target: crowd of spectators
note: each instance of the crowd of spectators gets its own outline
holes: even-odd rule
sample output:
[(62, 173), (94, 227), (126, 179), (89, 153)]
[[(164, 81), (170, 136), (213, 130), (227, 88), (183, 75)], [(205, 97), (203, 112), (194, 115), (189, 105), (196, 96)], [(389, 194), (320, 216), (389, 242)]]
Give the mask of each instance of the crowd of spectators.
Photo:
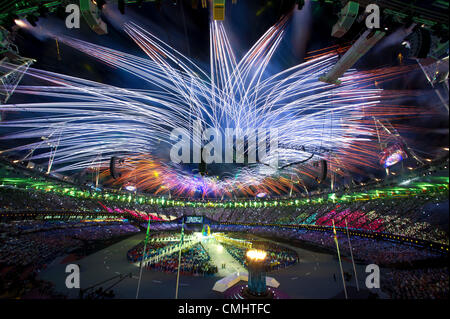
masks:
[(398, 270), (394, 269), (386, 274), (381, 276), (381, 280), (382, 289), (388, 293), (392, 299), (444, 299), (448, 298), (449, 292), (449, 271), (447, 267), (442, 268), (432, 268), (408, 270)]
[(2, 268), (0, 272), (0, 299), (9, 298), (36, 299), (63, 299), (67, 298), (63, 294), (56, 292), (55, 288), (53, 283), (37, 279), (37, 273), (33, 271), (28, 267), (17, 266), (15, 267)]
[(97, 213), (104, 212), (115, 213), (119, 216), (142, 219), (150, 218), (154, 220), (165, 221), (187, 215), (203, 215), (220, 222), (278, 224), (331, 226), (333, 221), (337, 227), (345, 227), (347, 222), (349, 228), (377, 232), (382, 232), (441, 243), (449, 244), (448, 228), (448, 214), (440, 214), (423, 208), (429, 203), (448, 203), (448, 193), (442, 192), (426, 192), (422, 194), (411, 194), (400, 197), (381, 197), (375, 199), (336, 203), (330, 202), (288, 207), (214, 208), (166, 207), (128, 202), (122, 202), (88, 199), (39, 190), (8, 187), (0, 187), (0, 212), (30, 211), (51, 212), (86, 212)]
[(0, 212), (14, 212), (18, 211), (43, 212), (64, 211), (77, 212), (101, 212), (102, 208), (100, 204), (94, 200), (62, 195), (53, 192), (37, 191), (37, 190), (14, 188), (0, 187)]
[[(44, 230), (37, 232), (27, 233), (19, 236), (15, 236), (11, 234), (0, 241), (0, 264), (11, 265), (33, 265), (39, 267), (59, 256), (65, 253), (69, 253), (74, 250), (81, 247), (83, 241), (102, 240), (127, 234), (131, 234), (140, 231), (136, 227), (127, 223), (115, 222), (104, 225), (89, 225), (89, 223), (83, 227), (64, 228), (62, 229), (58, 228), (50, 230)], [(51, 222), (46, 222), (47, 225), (54, 224)], [(31, 223), (27, 222), (24, 224), (28, 225)]]
[[(402, 243), (375, 240), (370, 238), (355, 236), (350, 237), (354, 258), (367, 263), (375, 263), (379, 265), (389, 265), (395, 263), (411, 263), (420, 260), (433, 259), (443, 257), (440, 253), (416, 247)], [(336, 248), (332, 232), (322, 232), (299, 229), (284, 229), (281, 233), (278, 227), (264, 226), (224, 225), (214, 225), (212, 230), (220, 232), (245, 232), (257, 235), (283, 239), (290, 242), (295, 241), (304, 242), (335, 253)], [(339, 243), (341, 254), (350, 256), (348, 240), (345, 234), (338, 233), (337, 236)]]
[[(423, 208), (429, 204), (448, 203), (448, 192), (429, 192), (356, 201), (335, 203), (329, 202), (289, 207), (229, 208), (162, 207), (131, 202), (105, 201), (60, 194), (50, 191), (1, 186), (0, 191), (0, 213), (29, 212), (87, 212), (91, 213), (116, 212), (118, 216), (128, 216), (144, 220), (150, 218), (155, 221), (163, 221), (187, 215), (202, 215), (221, 223), (253, 223), (281, 225), (297, 225), (304, 224), (331, 227), (333, 221), (336, 226), (375, 232), (381, 232), (448, 244), (448, 215)], [(100, 241), (140, 231), (135, 227), (123, 222), (100, 222), (86, 223), (79, 220), (52, 222), (42, 220), (24, 221), (9, 221), (0, 223), (0, 296), (6, 291), (19, 291), (18, 295), (33, 294), (54, 294), (52, 286), (36, 279), (36, 274), (57, 257), (77, 251), (88, 241)], [(415, 262), (443, 258), (440, 253), (397, 242), (381, 241), (363, 237), (351, 236), (352, 253), (357, 262), (372, 263), (392, 269), (382, 281), (385, 290), (394, 298), (441, 298), (448, 295), (448, 268), (396, 269), (397, 264), (412, 266)], [(270, 226), (219, 225), (211, 224), (212, 231), (249, 233), (305, 243), (335, 252), (333, 233), (296, 229), (284, 229), (282, 233), (279, 228)], [(210, 261), (209, 255), (201, 244), (197, 244), (183, 251), (180, 270), (183, 274), (208, 275), (216, 273), (218, 269)], [(268, 242), (266, 248), (272, 269), (289, 266), (299, 260), (295, 252)], [(163, 256), (156, 263), (146, 264), (146, 268), (175, 273), (178, 266), (178, 253)], [(173, 241), (151, 241), (147, 247), (146, 258), (157, 255), (160, 250), (178, 241), (176, 236)], [(179, 230), (180, 224), (173, 222), (156, 222), (151, 225), (152, 231), (164, 231)], [(224, 244), (229, 253), (245, 265), (245, 249)], [(345, 234), (337, 233), (342, 256), (350, 256), (349, 243)], [(139, 261), (142, 256), (143, 242), (128, 252), (127, 259), (132, 262)], [(168, 234), (162, 233), (153, 237), (161, 239)], [(148, 223), (141, 223), (144, 229)]]
[[(184, 275), (205, 276), (214, 275), (218, 270), (216, 266), (211, 263), (209, 255), (201, 243), (198, 243), (193, 246), (183, 250), (181, 254), (181, 261), (180, 274)], [(145, 268), (150, 269), (167, 272), (177, 272), (178, 268), (178, 261), (179, 253), (177, 252), (163, 256), (154, 263), (145, 263)]]
[[(449, 226), (448, 214), (443, 214), (431, 209), (425, 209), (426, 205), (432, 204), (448, 206), (448, 194), (440, 193), (415, 194), (405, 197), (382, 198), (346, 203), (334, 203), (330, 202), (293, 207), (281, 207), (243, 208), (197, 209), (196, 214), (205, 216), (218, 222), (237, 223), (253, 223), (287, 225), (314, 225), (331, 227), (333, 220), (336, 227), (344, 227), (348, 224), (349, 229), (355, 229), (376, 232), (382, 232), (414, 238), (447, 244), (449, 243), (448, 224)], [(182, 216), (182, 209), (176, 208), (174, 214)]]
[[(218, 272), (217, 267), (210, 262), (210, 256), (200, 242), (199, 243), (191, 247), (182, 251), (181, 258), (181, 263), (180, 274), (184, 275), (205, 276), (211, 276)], [(168, 272), (176, 272), (178, 269), (178, 252), (164, 256), (158, 262), (149, 264), (146, 265), (147, 269), (153, 269)]]
[[(392, 299), (437, 299), (448, 298), (449, 286), (449, 275), (448, 268), (434, 268), (418, 269), (417, 265), (422, 261), (426, 261), (427, 265), (438, 259), (447, 257), (442, 254), (400, 243), (374, 240), (369, 238), (355, 236), (350, 238), (353, 255), (357, 263), (370, 264), (377, 264), (389, 271), (383, 271), (381, 280), (382, 290), (389, 294)], [(295, 241), (311, 244), (317, 247), (324, 248), (333, 253), (337, 250), (332, 233), (303, 230), (285, 230), (281, 232), (275, 227), (222, 226), (214, 227), (214, 231), (239, 231), (245, 234), (244, 238), (250, 238), (255, 234), (272, 238), (281, 238), (292, 244)], [(337, 233), (341, 256), (350, 258), (350, 247), (346, 235)], [(236, 248), (232, 248), (228, 251), (237, 259), (242, 258), (243, 252)]]
[(47, 286), (42, 286), (42, 282), (36, 279), (36, 275), (50, 263), (58, 257), (75, 253), (83, 247), (85, 242), (96, 242), (139, 232), (138, 228), (128, 223), (120, 222), (111, 222), (102, 224), (98, 222), (93, 224), (83, 223), (82, 227), (75, 227), (78, 222), (69, 223), (63, 227), (61, 222), (25, 221), (21, 222), (17, 221), (9, 224), (1, 223), (2, 236), (0, 240), (0, 295), (14, 291), (16, 295), (22, 296), (33, 290), (43, 294)]
[(175, 216), (168, 215), (158, 215), (154, 205), (141, 204), (130, 202), (122, 202), (92, 199), (60, 194), (55, 192), (31, 189), (26, 189), (11, 187), (0, 187), (0, 213), (30, 212), (49, 213), (89, 213), (94, 214), (109, 213), (113, 213), (119, 216), (134, 218), (140, 220), (147, 220), (147, 218), (163, 221), (175, 218)]
[(101, 226), (117, 224), (121, 225), (121, 219), (114, 219), (116, 218), (108, 219), (107, 218), (100, 221), (75, 219), (69, 220), (44, 220), (40, 219), (34, 220), (11, 220), (7, 222), (0, 222), (0, 233), (4, 236), (8, 235), (11, 236), (18, 236), (31, 233), (37, 232), (54, 230), (59, 229), (79, 229), (87, 227), (97, 226)]
[[(150, 229), (150, 231), (162, 231), (179, 230), (180, 228), (180, 224), (176, 222), (165, 222), (163, 223), (152, 223)], [(142, 228), (146, 229), (148, 225), (147, 223), (142, 223), (141, 226)]]
[(337, 227), (346, 227), (346, 223), (350, 229), (355, 229), (376, 232), (382, 232), (435, 242), (449, 244), (448, 224), (449, 226), (448, 214), (443, 214), (432, 209), (425, 209), (426, 206), (432, 204), (448, 206), (448, 193), (437, 193), (411, 194), (407, 196), (399, 197), (381, 198), (344, 203), (325, 202), (295, 207), (227, 208), (199, 208), (194, 210), (189, 207), (176, 207), (160, 208), (161, 213), (178, 217), (185, 215), (203, 215), (214, 221), (225, 223), (253, 223), (287, 225), (315, 225), (332, 227), (332, 219)]
[[(165, 241), (163, 242), (148, 242), (146, 247), (145, 256), (144, 260), (145, 259), (151, 258), (151, 257), (159, 255), (163, 249), (167, 247), (169, 245), (176, 243), (175, 241), (173, 242), (169, 241)], [(135, 246), (127, 252), (127, 259), (131, 262), (136, 262), (141, 261), (143, 252), (144, 244), (144, 242), (142, 242)]]

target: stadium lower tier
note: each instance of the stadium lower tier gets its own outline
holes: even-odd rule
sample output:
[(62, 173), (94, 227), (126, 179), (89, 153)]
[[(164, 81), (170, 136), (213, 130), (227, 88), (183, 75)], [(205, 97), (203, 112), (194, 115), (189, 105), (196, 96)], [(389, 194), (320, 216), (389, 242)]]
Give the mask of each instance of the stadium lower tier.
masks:
[[(5, 298), (77, 298), (81, 295), (85, 298), (133, 298), (139, 276), (139, 265), (143, 250), (146, 224), (135, 226), (126, 221), (17, 221), (1, 222), (0, 257), (0, 297)], [(268, 256), (267, 273), (280, 282), (280, 289), (293, 298), (332, 298), (342, 292), (336, 246), (332, 233), (307, 230), (290, 229), (236, 225), (210, 225), (210, 233), (199, 233), (198, 226), (185, 225), (183, 241), (191, 244), (181, 250), (180, 287), (186, 298), (223, 298), (211, 290), (215, 281), (236, 271), (247, 271), (245, 252), (252, 246), (266, 251)], [(346, 234), (338, 233), (337, 237), (347, 285), (351, 288), (355, 280), (351, 264), (350, 243), (362, 291), (369, 291), (364, 286), (366, 274), (365, 267), (371, 263), (380, 266), (381, 288), (368, 292), (381, 298), (447, 298), (449, 278), (446, 264), (447, 254), (398, 242), (382, 241), (367, 237), (351, 236), (349, 242)], [(142, 298), (172, 298), (178, 267), (179, 251), (165, 249), (181, 243), (180, 225), (174, 222), (150, 223), (150, 233), (143, 266)], [(77, 293), (65, 287), (66, 266), (73, 263), (79, 265), (83, 277), (82, 286), (83, 294)], [(114, 289), (107, 289), (110, 284), (96, 286), (99, 282), (127, 275)], [(316, 287), (310, 291), (307, 287)], [(89, 290), (94, 285), (96, 290)]]

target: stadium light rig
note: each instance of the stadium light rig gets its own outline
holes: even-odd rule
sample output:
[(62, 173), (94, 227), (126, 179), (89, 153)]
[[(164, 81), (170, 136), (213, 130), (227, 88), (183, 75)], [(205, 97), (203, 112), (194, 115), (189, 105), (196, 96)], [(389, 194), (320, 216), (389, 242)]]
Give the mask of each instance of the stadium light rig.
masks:
[(368, 29), (357, 40), (337, 63), (333, 67), (329, 72), (319, 78), (319, 80), (326, 83), (340, 85), (342, 82), (338, 79), (350, 68), (364, 55), (380, 40), (384, 37), (386, 33), (384, 32), (373, 30)]
[(385, 168), (391, 167), (392, 166), (409, 157), (407, 156), (406, 152), (403, 149), (400, 144), (395, 144), (383, 150), (380, 157), (380, 164)]

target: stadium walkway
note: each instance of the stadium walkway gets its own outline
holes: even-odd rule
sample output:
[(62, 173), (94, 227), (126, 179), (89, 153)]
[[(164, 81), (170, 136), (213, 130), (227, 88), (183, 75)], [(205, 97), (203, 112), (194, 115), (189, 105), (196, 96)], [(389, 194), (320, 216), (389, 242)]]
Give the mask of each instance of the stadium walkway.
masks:
[[(218, 277), (224, 277), (237, 272), (246, 272), (246, 269), (236, 260), (229, 254), (225, 248), (213, 238), (210, 238), (201, 242), (203, 246), (211, 257), (211, 261), (218, 269), (218, 274), (217, 272)], [(222, 268), (222, 264), (225, 264), (225, 269)]]

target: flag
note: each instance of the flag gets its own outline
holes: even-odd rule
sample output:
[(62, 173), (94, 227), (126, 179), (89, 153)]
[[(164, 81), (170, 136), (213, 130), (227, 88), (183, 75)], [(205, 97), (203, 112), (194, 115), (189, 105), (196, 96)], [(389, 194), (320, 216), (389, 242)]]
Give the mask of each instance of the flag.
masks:
[(333, 231), (334, 236), (334, 240), (336, 244), (337, 246), (338, 244), (337, 235), (334, 222), (334, 219), (332, 219)]
[(181, 241), (180, 239), (181, 245), (184, 243), (184, 218), (182, 222), (181, 237)]

